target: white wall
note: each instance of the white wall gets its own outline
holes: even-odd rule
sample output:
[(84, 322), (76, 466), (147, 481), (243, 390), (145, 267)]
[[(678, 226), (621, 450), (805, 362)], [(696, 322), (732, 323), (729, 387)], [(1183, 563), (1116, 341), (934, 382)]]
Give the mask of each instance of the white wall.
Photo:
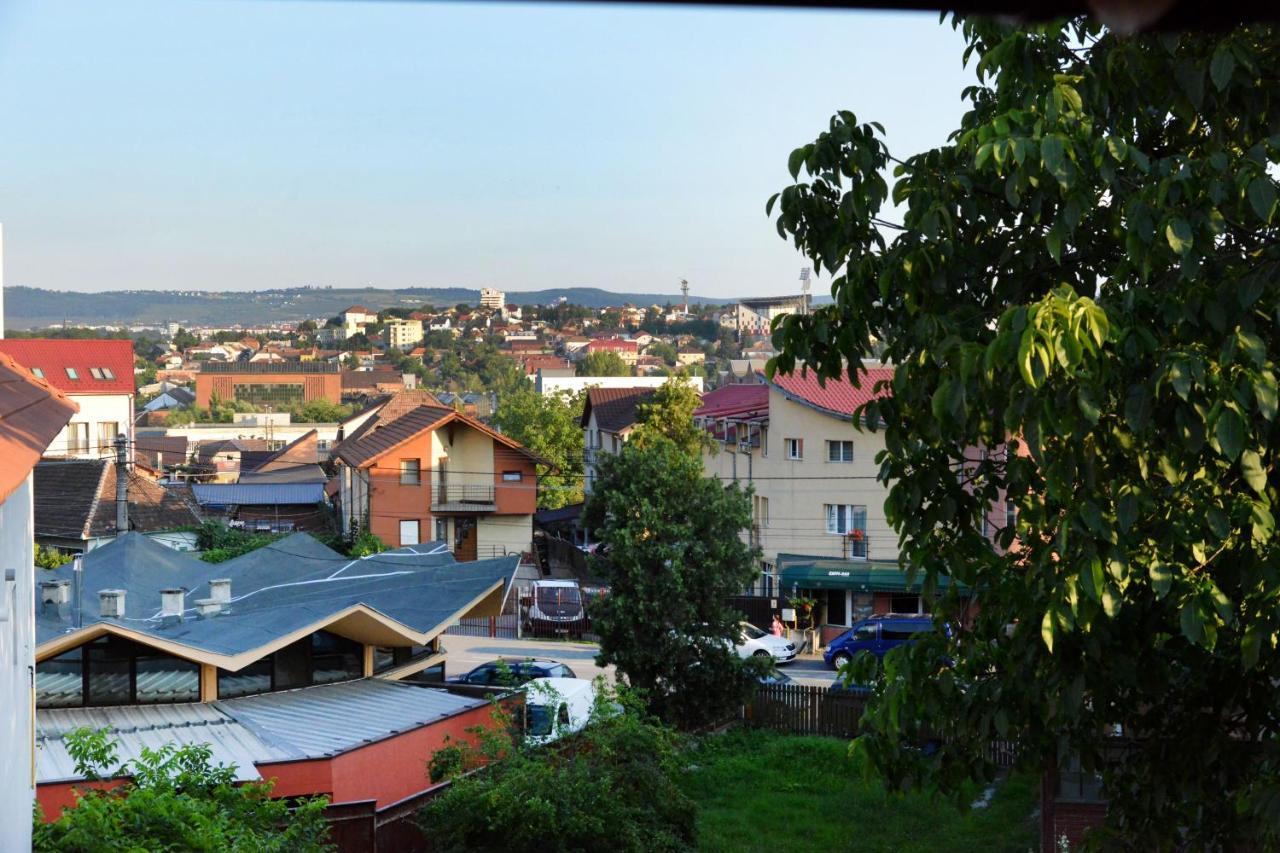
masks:
[[(0, 851), (25, 851), (31, 849), (32, 807), (34, 796), (32, 759), (34, 742), (32, 707), (34, 660), (34, 539), (31, 479), (30, 475), (0, 506), (0, 620), (0, 673)], [(4, 571), (15, 570), (15, 582), (4, 581)]]
[(69, 427), (64, 427), (52, 441), (46, 453), (51, 456), (64, 456), (73, 455), (77, 458), (103, 458), (104, 452), (99, 450), (99, 425), (104, 422), (116, 423), (118, 431), (132, 442), (133, 436), (133, 415), (132, 396), (123, 394), (109, 394), (80, 395), (70, 394), (69, 397), (79, 405), (79, 412), (72, 416), (69, 424), (88, 424), (88, 450), (82, 453), (68, 454)]
[[(191, 442), (239, 439), (268, 439), (268, 429), (266, 425), (234, 424), (207, 424), (160, 428), (143, 428), (137, 431), (140, 435), (163, 436), (186, 436)], [(300, 424), (270, 426), (270, 439), (285, 443), (291, 442), (314, 428), (317, 433), (317, 439), (322, 445), (331, 444), (336, 440), (338, 424)], [(350, 426), (348, 434), (356, 427)]]
[(532, 553), (533, 515), (512, 516), (480, 515), (477, 526), (477, 558), (482, 559), (510, 554)]
[[(543, 377), (540, 372), (537, 381), (537, 389), (540, 394), (547, 395), (563, 391), (573, 394), (591, 387), (608, 388), (659, 388), (668, 381), (668, 377), (659, 376), (653, 377)], [(703, 379), (699, 377), (684, 377), (683, 381), (690, 383), (700, 394), (703, 389)]]

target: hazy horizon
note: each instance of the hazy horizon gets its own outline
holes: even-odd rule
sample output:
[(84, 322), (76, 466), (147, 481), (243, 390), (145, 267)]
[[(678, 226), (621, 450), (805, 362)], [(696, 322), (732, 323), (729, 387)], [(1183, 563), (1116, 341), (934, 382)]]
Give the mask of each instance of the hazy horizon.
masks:
[(471, 288), (494, 286), (512, 293), (572, 287), (673, 295), (686, 277), (694, 294), (718, 299), (796, 291), (803, 258), (779, 238), (763, 207), (768, 196), (790, 182), (785, 163), (791, 149), (815, 138), (838, 108), (886, 125), (890, 148), (898, 157), (941, 144), (962, 113), (960, 91), (973, 77), (959, 65), (963, 40), (933, 14), (548, 5), (203, 0), (125, 0), (111, 3), (14, 1), (0, 5), (0, 110), (13, 118), (0, 140), (6, 175), (0, 188), (7, 284), (66, 291), (153, 290), (236, 291), (294, 287)]

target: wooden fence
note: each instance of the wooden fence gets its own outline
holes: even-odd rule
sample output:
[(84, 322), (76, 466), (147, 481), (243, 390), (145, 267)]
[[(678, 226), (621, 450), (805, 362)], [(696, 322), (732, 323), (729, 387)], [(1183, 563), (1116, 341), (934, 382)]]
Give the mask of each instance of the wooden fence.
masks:
[[(752, 699), (743, 707), (742, 718), (748, 725), (793, 734), (853, 738), (860, 733), (862, 717), (869, 699), (866, 695), (844, 691), (832, 691), (825, 687), (786, 683), (759, 685)], [(1016, 743), (1011, 740), (991, 740), (985, 751), (986, 757), (998, 767), (1005, 768), (1012, 767), (1016, 758)]]

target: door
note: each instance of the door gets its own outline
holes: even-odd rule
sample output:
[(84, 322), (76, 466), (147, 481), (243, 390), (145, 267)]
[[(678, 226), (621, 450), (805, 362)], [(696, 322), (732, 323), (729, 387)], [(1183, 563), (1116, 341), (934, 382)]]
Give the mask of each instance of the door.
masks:
[(455, 541), (454, 554), (459, 561), (473, 561), (477, 559), (477, 536), (476, 519), (472, 517), (457, 517), (455, 521)]

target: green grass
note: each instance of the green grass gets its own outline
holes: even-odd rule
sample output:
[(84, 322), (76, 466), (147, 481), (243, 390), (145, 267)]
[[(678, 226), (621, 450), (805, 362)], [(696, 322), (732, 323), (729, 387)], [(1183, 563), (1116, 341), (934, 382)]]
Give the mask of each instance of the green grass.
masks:
[(1037, 794), (1033, 779), (1014, 776), (1000, 785), (989, 807), (962, 812), (949, 801), (920, 793), (891, 795), (877, 782), (865, 782), (848, 757), (848, 742), (840, 739), (783, 735), (765, 731), (740, 729), (721, 736), (710, 736), (690, 754), (691, 767), (681, 784), (699, 806), (699, 849), (707, 851), (775, 851), (784, 850), (877, 851), (974, 851), (1021, 853), (1035, 849), (1038, 840), (1032, 816)]

